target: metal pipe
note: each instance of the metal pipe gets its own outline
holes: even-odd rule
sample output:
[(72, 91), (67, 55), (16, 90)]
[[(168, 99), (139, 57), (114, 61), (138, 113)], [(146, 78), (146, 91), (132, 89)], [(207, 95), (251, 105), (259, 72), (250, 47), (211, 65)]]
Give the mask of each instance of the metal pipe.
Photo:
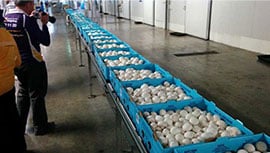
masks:
[(153, 0), (153, 26), (155, 26), (155, 0)]
[(116, 2), (117, 0), (112, 1), (114, 2), (114, 16), (117, 16), (116, 12), (117, 6)]
[(131, 0), (129, 0), (129, 19), (131, 19)]
[(207, 40), (210, 40), (210, 35), (211, 25), (212, 11), (212, 0), (209, 0), (209, 9), (208, 22), (208, 27), (207, 36)]
[(102, 0), (100, 0), (100, 13), (103, 13), (103, 7), (102, 2), (103, 4)]
[(168, 30), (168, 0), (165, 0), (165, 30)]

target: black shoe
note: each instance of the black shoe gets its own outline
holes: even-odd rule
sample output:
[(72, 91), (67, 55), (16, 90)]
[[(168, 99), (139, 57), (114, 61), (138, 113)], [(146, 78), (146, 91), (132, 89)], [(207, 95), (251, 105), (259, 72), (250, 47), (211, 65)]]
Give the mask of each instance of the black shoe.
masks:
[(46, 126), (44, 127), (37, 128), (33, 127), (27, 129), (27, 133), (32, 134), (34, 134), (36, 136), (41, 136), (46, 134), (49, 133), (53, 132), (55, 128), (55, 123), (53, 122), (48, 122)]

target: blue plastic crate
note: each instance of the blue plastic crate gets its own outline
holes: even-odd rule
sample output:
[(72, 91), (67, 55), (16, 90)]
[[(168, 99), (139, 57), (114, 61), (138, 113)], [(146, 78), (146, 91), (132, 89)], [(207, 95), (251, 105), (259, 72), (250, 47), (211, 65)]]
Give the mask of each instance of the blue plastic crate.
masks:
[[(211, 148), (212, 147), (216, 145), (216, 142), (221, 142), (223, 143), (227, 138), (228, 137), (219, 138), (218, 137), (216, 141), (210, 142), (204, 142), (195, 144), (191, 144), (183, 146), (172, 147), (164, 148), (158, 139), (153, 132), (150, 126), (142, 115), (141, 116), (141, 118), (137, 121), (140, 121), (139, 132), (140, 135), (143, 139), (143, 141), (146, 147), (150, 153), (173, 153), (175, 149), (176, 150), (180, 153), (208, 153), (208, 151), (200, 148), (204, 148), (202, 146), (206, 145)], [(168, 110), (172, 110), (174, 111), (183, 109), (185, 106), (196, 107), (200, 108), (201, 110), (205, 110), (210, 113), (219, 115), (220, 117), (227, 125), (236, 127), (241, 131), (242, 135), (242, 136), (246, 136), (253, 135), (253, 132), (251, 131), (246, 127), (239, 121), (235, 119), (217, 107), (216, 106), (213, 102), (209, 102), (209, 101), (205, 99), (201, 99), (201, 100), (183, 103), (177, 103), (173, 105), (169, 104), (166, 106), (162, 105), (157, 105), (153, 107), (149, 106), (138, 108), (141, 113), (140, 114), (146, 111), (149, 112), (159, 112), (159, 110), (164, 109), (168, 111)], [(237, 138), (236, 136), (235, 139)]]
[[(154, 80), (147, 83), (149, 85), (156, 86), (161, 85), (166, 81), (170, 83), (170, 84), (174, 84), (178, 87), (179, 87), (184, 91), (186, 95), (191, 97), (191, 99), (187, 100), (187, 101), (198, 98), (202, 98), (203, 97), (199, 95), (196, 90), (192, 89), (182, 82), (180, 81), (182, 80), (172, 77), (170, 78), (165, 79), (167, 80)], [(134, 89), (139, 88), (145, 83), (143, 82), (138, 81), (134, 82), (134, 81), (132, 82), (123, 82), (122, 84), (123, 88), (120, 89), (120, 100), (123, 102), (125, 106), (129, 104), (128, 103), (132, 102), (128, 93), (126, 90), (127, 87), (130, 87)], [(172, 102), (176, 102), (178, 101), (172, 100), (170, 100), (166, 102), (168, 103)], [(138, 105), (138, 107), (143, 106), (145, 105)], [(157, 105), (155, 104), (147, 104), (150, 105)], [(183, 101), (185, 101), (184, 99)]]
[[(123, 41), (116, 37), (117, 36), (112, 35), (112, 38), (110, 39), (102, 38), (100, 39), (96, 39), (92, 40), (92, 43), (96, 45), (100, 45), (111, 44), (124, 44), (130, 47), (127, 43)], [(115, 40), (115, 42), (107, 42), (110, 40)], [(105, 41), (103, 42), (93, 42), (98, 40), (101, 41)]]
[(98, 32), (105, 32), (102, 28), (98, 27), (92, 27), (91, 25), (86, 27), (88, 27), (87, 29), (85, 26), (80, 28), (83, 29), (81, 31), (85, 32), (86, 35), (84, 36), (88, 36), (89, 33)]
[(88, 36), (86, 31), (81, 31), (80, 33), (84, 40), (89, 44), (90, 44), (90, 40)]
[(77, 24), (80, 25), (79, 30), (82, 31), (90, 30), (97, 29), (103, 29), (100, 27), (95, 25), (91, 22), (89, 22), (85, 19), (83, 19), (83, 21)]
[(88, 35), (99, 35), (100, 32), (102, 34), (100, 35), (107, 34), (111, 34), (109, 32), (101, 28), (98, 28), (94, 29), (93, 28), (84, 30)]
[(83, 19), (79, 20), (78, 19), (76, 23), (75, 23), (78, 28), (78, 29), (80, 32), (88, 29), (92, 29), (92, 28), (91, 24), (88, 23)]
[[(113, 50), (118, 51), (125, 49), (130, 49), (131, 47), (126, 43), (121, 41), (119, 42), (114, 43), (96, 44), (92, 43), (91, 45), (92, 45), (93, 52), (100, 52)], [(123, 46), (120, 48), (111, 46), (111, 48), (98, 48), (98, 46), (102, 46), (105, 45), (114, 45), (121, 46), (119, 45)]]
[(148, 108), (149, 107), (151, 108), (156, 106), (163, 107), (170, 105), (175, 105), (178, 103), (183, 103), (201, 100), (202, 98), (203, 97), (199, 95), (196, 90), (192, 89), (179, 80), (171, 76), (164, 79), (156, 79), (148, 80), (150, 81), (146, 84), (156, 86), (162, 84), (166, 81), (179, 87), (184, 91), (186, 95), (191, 97), (191, 99), (183, 100), (180, 101), (170, 100), (164, 103), (159, 103), (142, 105), (138, 105), (130, 99), (130, 97), (127, 91), (126, 90), (127, 87), (131, 87), (134, 89), (139, 88), (145, 82), (137, 81), (133, 81), (123, 82), (121, 83), (119, 97), (121, 102), (125, 108), (129, 115), (131, 119), (135, 125), (136, 126), (139, 124), (137, 116), (138, 116), (138, 111), (144, 108)]
[[(113, 34), (111, 34), (105, 30), (101, 28), (95, 28), (97, 29), (92, 29), (83, 31), (83, 36), (86, 40), (87, 42), (91, 43), (91, 37), (102, 36), (109, 36)], [(94, 34), (96, 35), (93, 35)]]
[(102, 39), (92, 40), (92, 43), (95, 44), (100, 44), (113, 43), (118, 43), (122, 41), (116, 38), (111, 38), (113, 39)]
[(94, 41), (103, 41), (112, 40), (116, 40), (118, 42), (122, 41), (113, 35), (107, 35), (105, 36), (95, 36), (97, 37), (93, 36), (89, 37), (88, 35), (88, 38), (90, 42), (91, 46), (95, 44), (96, 42)]
[(90, 41), (92, 42), (94, 40), (101, 40), (112, 39), (116, 39), (116, 37), (115, 36), (111, 34), (106, 34), (108, 35), (97, 36), (93, 36), (89, 37)]
[[(120, 42), (116, 44), (120, 45), (121, 44), (125, 46), (122, 48), (115, 48), (115, 47), (103, 49), (97, 48), (95, 44), (91, 43), (91, 48), (94, 54), (96, 55), (101, 52), (116, 51), (126, 50), (130, 50), (130, 47), (124, 43), (122, 43)], [(123, 55), (118, 55), (121, 56)]]
[(88, 35), (90, 36), (101, 35), (108, 34), (113, 35), (108, 31), (106, 30), (101, 27), (97, 29), (95, 29), (88, 31)]
[(88, 43), (92, 46), (90, 47), (93, 48), (93, 41), (96, 40), (102, 40), (111, 39), (115, 39), (117, 38), (113, 35), (109, 33), (107, 33), (103, 35), (93, 36), (89, 36), (88, 34), (87, 40), (91, 43)]
[(104, 52), (108, 52), (107, 53), (111, 51), (118, 52), (122, 51), (129, 52), (129, 54), (125, 55), (120, 55), (122, 54), (117, 55), (113, 55), (116, 56), (129, 56), (138, 55), (137, 51), (136, 53), (132, 48), (122, 48), (124, 49), (119, 49), (113, 50), (115, 49), (103, 51), (101, 50), (94, 50), (92, 49), (95, 57), (96, 56), (100, 56), (101, 58), (112, 57), (114, 57), (112, 56), (101, 56), (100, 53)]
[[(131, 55), (119, 56), (115, 56), (105, 57), (95, 56), (97, 63), (99, 67), (99, 68), (103, 74), (104, 78), (107, 80), (109, 80), (110, 70), (113, 67), (110, 67), (106, 66), (104, 61), (105, 59), (112, 60), (117, 60), (121, 57), (126, 57), (130, 59), (130, 58), (135, 57), (140, 58), (138, 59), (143, 60), (143, 63), (141, 64), (149, 64), (150, 62), (146, 59), (140, 55), (138, 54), (134, 54), (136, 55)], [(134, 65), (127, 65), (127, 67), (131, 67)], [(119, 66), (114, 66), (117, 67)]]
[[(99, 51), (107, 51), (111, 49), (114, 49), (117, 48), (112, 46), (114, 45), (118, 46), (121, 45), (125, 46), (120, 49), (128, 48), (132, 48), (125, 42), (117, 39), (114, 40), (117, 40), (117, 42), (113, 42), (99, 43), (92, 43), (93, 47), (94, 47)], [(111, 48), (98, 48), (100, 47), (104, 47), (106, 45), (111, 45)]]
[(141, 80), (137, 80), (123, 81), (119, 80), (114, 72), (114, 70), (126, 70), (127, 68), (126, 66), (119, 67), (113, 68), (112, 67), (112, 71), (110, 71), (110, 81), (118, 96), (120, 96), (120, 87), (123, 85), (120, 85), (124, 82), (125, 83), (130, 83), (134, 82), (134, 83), (138, 81), (141, 83), (147, 83), (147, 84), (153, 81), (154, 80), (158, 80), (162, 81), (168, 79), (168, 78), (172, 78), (172, 75), (167, 71), (161, 68), (159, 65), (155, 64), (146, 64), (142, 65), (135, 65), (129, 68), (132, 68), (136, 70), (141, 70), (145, 69), (146, 70), (150, 70), (151, 72), (155, 72), (155, 71), (160, 73), (162, 77), (163, 78), (157, 79), (146, 78)]
[(111, 36), (112, 34), (106, 31), (98, 32), (92, 32), (94, 31), (90, 32), (88, 31), (86, 38), (88, 36), (90, 41), (91, 40), (92, 40), (93, 37), (104, 36)]
[(254, 145), (255, 145), (256, 142), (261, 141), (265, 142), (266, 143), (268, 148), (268, 153), (270, 150), (270, 137), (267, 135), (263, 133), (259, 133), (261, 134), (249, 135), (247, 135), (236, 137), (229, 138), (219, 139), (217, 141), (209, 143), (200, 144), (200, 146), (195, 148), (196, 147), (190, 148), (192, 147), (181, 147), (175, 148), (174, 153), (218, 153), (224, 153), (228, 151), (236, 152), (237, 150), (242, 149), (245, 144), (250, 143)]

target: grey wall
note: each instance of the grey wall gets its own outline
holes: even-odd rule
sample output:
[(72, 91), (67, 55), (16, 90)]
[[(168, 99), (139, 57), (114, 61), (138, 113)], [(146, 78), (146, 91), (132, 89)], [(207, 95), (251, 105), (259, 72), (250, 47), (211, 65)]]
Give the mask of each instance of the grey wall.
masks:
[(120, 0), (119, 3), (120, 5), (121, 3), (121, 7), (118, 9), (120, 9), (119, 13), (120, 11), (120, 17), (127, 18), (125, 19), (130, 19), (130, 9), (129, 11), (130, 5), (129, 7), (130, 3), (129, 1), (131, 0)]
[(240, 1), (230, 0), (225, 1), (221, 0), (214, 0), (213, 3), (212, 17), (210, 37), (211, 40), (219, 42), (233, 46), (257, 52), (264, 53), (270, 53), (270, 29), (269, 31), (270, 23), (270, 1), (258, 1), (252, 0), (246, 1), (238, 0)]
[[(210, 40), (245, 49), (257, 52), (270, 54), (270, 29), (269, 31), (270, 23), (270, 1), (266, 0), (212, 0), (212, 7), (210, 33)], [(183, 32), (189, 34), (203, 38), (207, 38), (208, 34), (210, 0), (170, 0), (170, 4), (169, 9), (171, 17), (168, 24), (170, 30)], [(131, 10), (129, 10), (128, 3), (129, 0), (121, 0), (125, 2), (123, 7), (124, 11), (121, 16), (126, 16), (130, 15), (126, 12), (131, 12), (131, 19), (137, 21), (141, 21), (148, 24), (154, 23), (155, 27), (165, 28), (165, 0), (130, 0)], [(114, 0), (106, 0), (106, 12), (112, 14), (114, 6), (112, 5)], [(154, 1), (155, 5), (155, 9), (150, 3), (150, 1)], [(155, 21), (152, 21), (153, 17), (151, 16), (155, 16)], [(178, 4), (182, 6), (173, 6)], [(180, 11), (174, 8), (182, 9)], [(155, 14), (152, 13), (154, 8)]]
[(139, 21), (143, 22), (144, 18), (144, 5), (143, 1), (135, 0), (131, 0), (131, 19), (135, 21)]

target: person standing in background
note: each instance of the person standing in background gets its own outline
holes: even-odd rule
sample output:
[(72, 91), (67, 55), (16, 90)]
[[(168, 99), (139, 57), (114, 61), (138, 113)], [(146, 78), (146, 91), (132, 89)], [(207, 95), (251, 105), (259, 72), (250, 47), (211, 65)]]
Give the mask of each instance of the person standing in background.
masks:
[(0, 120), (1, 124), (0, 129), (2, 133), (1, 136), (0, 150), (8, 152), (19, 153), (26, 153), (26, 144), (24, 136), (24, 132), (22, 128), (18, 112), (16, 107), (15, 96), (15, 90), (14, 83), (15, 85), (14, 72), (14, 68), (20, 66), (21, 62), (21, 58), (18, 50), (17, 45), (11, 34), (6, 30), (3, 23), (4, 19), (1, 13), (0, 18)]
[(47, 12), (48, 12), (49, 3), (48, 0), (45, 0), (46, 13)]
[(41, 30), (34, 15), (32, 17), (31, 14), (34, 10), (34, 0), (15, 0), (16, 8), (5, 16), (7, 21), (5, 23), (7, 30), (9, 30), (13, 36), (16, 42), (19, 49), (22, 60), (22, 65), (14, 71), (18, 79), (18, 87), (19, 87), (17, 95), (17, 105), (20, 117), (22, 121), (24, 131), (26, 128), (27, 120), (30, 107), (32, 110), (33, 127), (28, 128), (26, 131), (28, 133), (32, 133), (36, 135), (43, 135), (53, 131), (55, 127), (54, 122), (48, 122), (48, 119), (45, 102), (45, 97), (47, 93), (48, 81), (46, 65), (43, 59), (41, 52), (40, 44), (47, 46), (51, 45), (50, 44), (50, 36), (47, 25), (49, 19), (48, 14), (41, 14), (39, 15), (42, 26)]
[(40, 1), (40, 11), (44, 12), (44, 6), (43, 1)]

